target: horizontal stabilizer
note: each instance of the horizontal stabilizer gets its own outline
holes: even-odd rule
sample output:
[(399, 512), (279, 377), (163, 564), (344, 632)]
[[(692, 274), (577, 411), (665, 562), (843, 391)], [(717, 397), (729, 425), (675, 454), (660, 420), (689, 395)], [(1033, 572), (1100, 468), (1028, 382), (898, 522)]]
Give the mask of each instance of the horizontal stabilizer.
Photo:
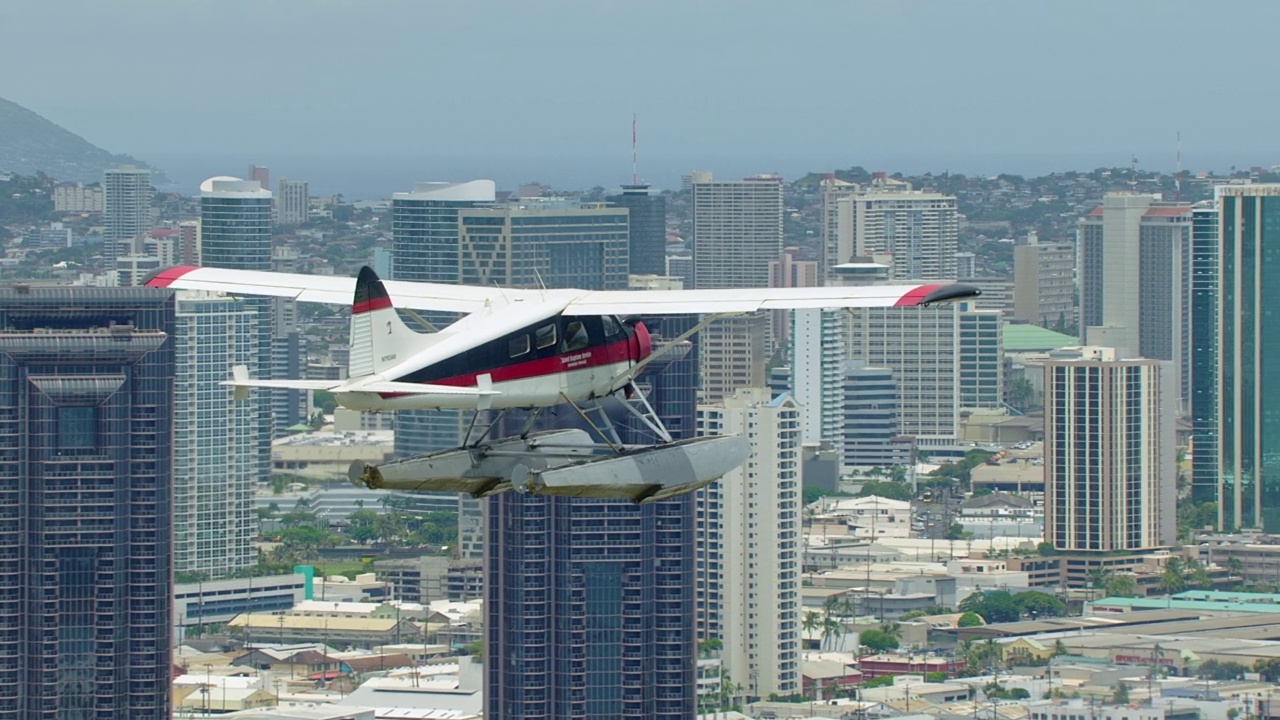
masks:
[(249, 388), (287, 389), (308, 390), (332, 390), (343, 385), (345, 381), (293, 379), (247, 379), (243, 380), (235, 379), (219, 383), (225, 386)]
[(486, 396), (501, 395), (500, 391), (482, 389), (471, 387), (463, 387), (444, 385), (387, 381), (376, 381), (372, 382), (354, 384), (348, 388), (344, 388), (343, 391), (381, 393), (409, 394), (454, 395), (465, 396)]

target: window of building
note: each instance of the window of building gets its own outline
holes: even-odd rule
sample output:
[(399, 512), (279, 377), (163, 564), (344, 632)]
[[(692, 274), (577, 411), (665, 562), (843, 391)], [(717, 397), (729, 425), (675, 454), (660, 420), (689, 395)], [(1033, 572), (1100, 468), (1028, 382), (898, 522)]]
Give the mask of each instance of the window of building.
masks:
[(88, 406), (86, 407), (59, 407), (57, 413), (58, 439), (58, 446), (63, 449), (90, 448), (96, 446), (96, 408)]

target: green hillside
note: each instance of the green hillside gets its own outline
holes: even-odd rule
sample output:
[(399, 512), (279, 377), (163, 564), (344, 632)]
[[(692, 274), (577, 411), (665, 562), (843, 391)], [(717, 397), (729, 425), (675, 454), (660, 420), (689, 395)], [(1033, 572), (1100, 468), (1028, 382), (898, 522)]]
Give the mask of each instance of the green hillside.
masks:
[(101, 182), (103, 170), (125, 164), (131, 164), (143, 167), (147, 165), (127, 155), (114, 155), (35, 113), (0, 97), (0, 172), (9, 171), (24, 175), (33, 175), (42, 172), (60, 181)]

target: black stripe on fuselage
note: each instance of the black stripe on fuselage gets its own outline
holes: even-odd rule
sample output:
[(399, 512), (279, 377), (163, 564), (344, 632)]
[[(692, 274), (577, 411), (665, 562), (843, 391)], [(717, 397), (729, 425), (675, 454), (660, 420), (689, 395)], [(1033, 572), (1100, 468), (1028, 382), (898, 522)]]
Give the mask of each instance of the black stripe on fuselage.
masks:
[[(572, 349), (572, 353), (583, 349), (601, 347), (632, 336), (635, 330), (614, 317), (609, 318), (616, 330), (614, 335), (605, 336), (606, 320), (601, 316), (560, 316), (543, 320), (467, 350), (459, 354), (397, 378), (398, 382), (430, 383), (471, 373), (483, 373), (514, 364), (556, 356), (568, 352), (566, 332), (572, 323), (582, 322), (588, 334), (587, 345)], [(554, 324), (556, 331), (556, 342), (544, 348), (538, 348), (536, 341), (537, 331)], [(516, 357), (511, 355), (511, 343), (525, 336), (529, 341), (529, 351)]]

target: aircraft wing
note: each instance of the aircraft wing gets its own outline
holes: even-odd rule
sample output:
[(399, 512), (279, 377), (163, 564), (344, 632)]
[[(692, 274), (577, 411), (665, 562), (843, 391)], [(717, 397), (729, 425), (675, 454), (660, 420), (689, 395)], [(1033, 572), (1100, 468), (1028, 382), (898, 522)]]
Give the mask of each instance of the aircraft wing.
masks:
[(570, 302), (563, 312), (567, 315), (625, 315), (734, 314), (776, 309), (834, 308), (916, 306), (973, 298), (980, 294), (980, 289), (960, 284), (930, 284), (926, 285), (894, 285), (843, 287), (682, 290), (662, 291), (595, 291), (583, 293)]
[[(187, 266), (167, 268), (154, 274), (145, 282), (148, 287), (211, 291), (237, 295), (250, 295), (292, 298), (296, 301), (338, 305), (351, 305), (356, 282), (353, 277), (296, 274)], [(470, 286), (399, 281), (383, 281), (395, 306), (417, 310), (463, 313), (467, 314), (480, 310), (491, 300), (537, 298), (538, 292)]]

